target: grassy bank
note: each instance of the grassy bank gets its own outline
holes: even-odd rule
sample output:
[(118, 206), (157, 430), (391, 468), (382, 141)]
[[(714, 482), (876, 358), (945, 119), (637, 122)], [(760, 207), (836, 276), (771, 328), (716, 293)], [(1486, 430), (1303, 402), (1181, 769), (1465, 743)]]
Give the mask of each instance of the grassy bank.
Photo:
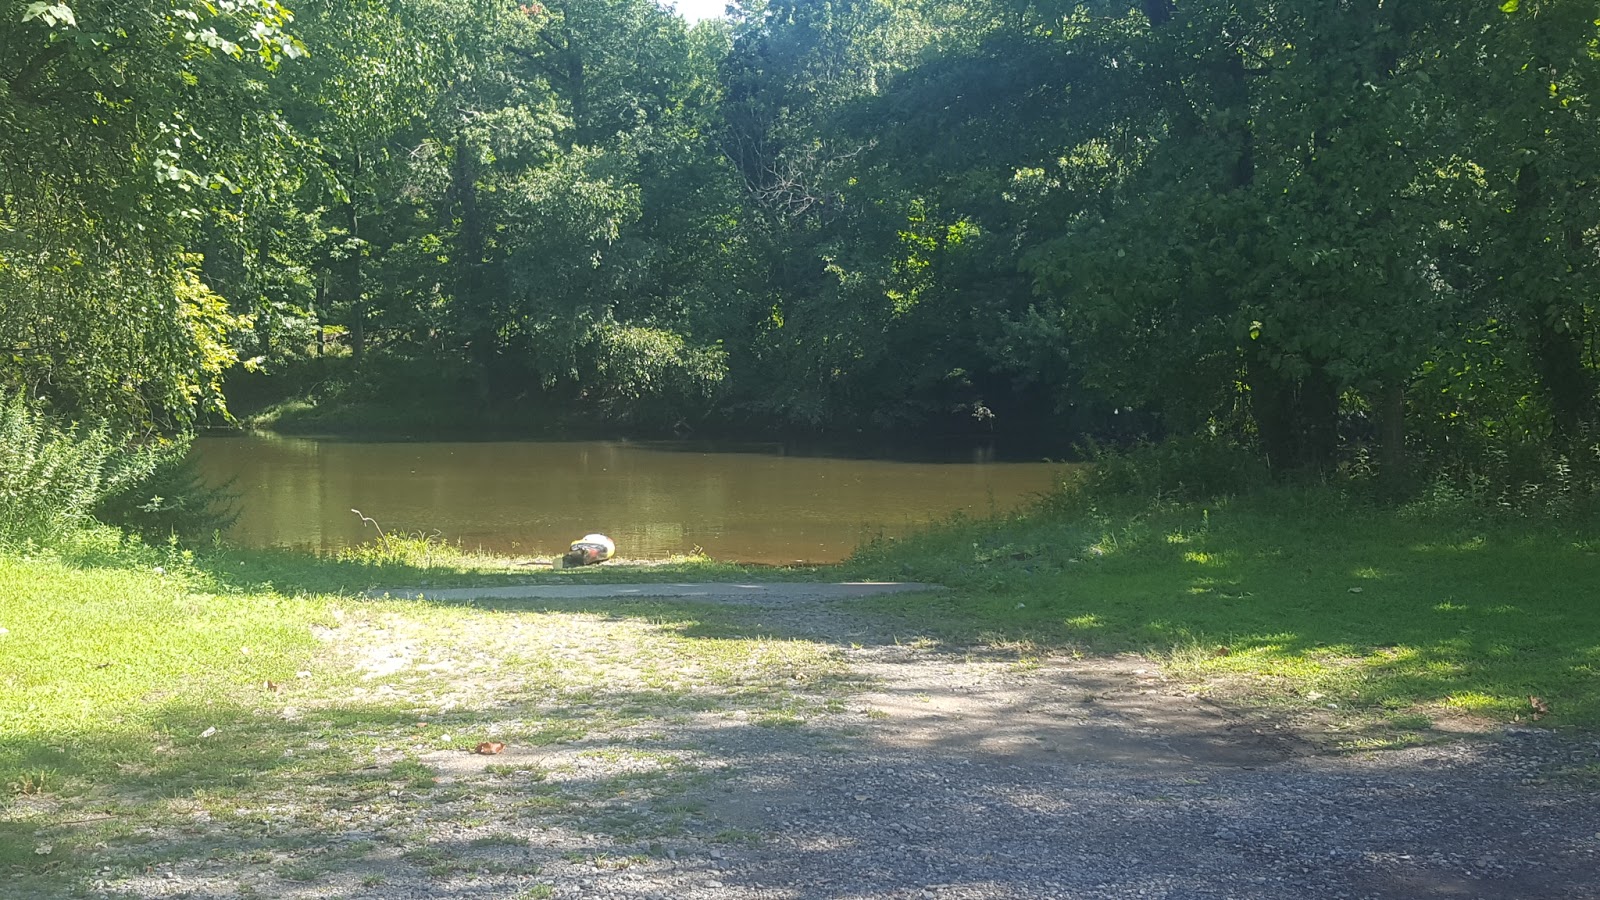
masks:
[[(12, 897), (65, 897), (99, 876), (127, 881), (198, 854), (215, 866), (261, 870), (284, 884), (315, 882), (331, 872), (365, 871), (368, 888), (395, 866), (420, 867), (443, 879), (506, 870), (504, 839), (492, 836), (450, 855), (427, 849), (438, 828), (470, 829), (514, 801), (524, 819), (619, 840), (658, 840), (695, 825), (681, 795), (705, 777), (691, 760), (651, 736), (655, 728), (704, 716), (777, 726), (794, 725), (829, 702), (842, 676), (835, 651), (822, 643), (773, 636), (745, 611), (689, 602), (433, 603), (382, 596), (385, 585), (523, 583), (531, 576), (509, 561), (462, 557), (344, 560), (233, 552), (199, 556), (129, 544), (104, 531), (51, 552), (0, 554), (0, 843), (0, 867)], [(475, 774), (472, 788), (445, 785), (426, 761), (442, 752), (454, 760), (486, 740), (527, 750), (580, 746), (589, 735), (630, 735), (620, 746), (600, 739), (541, 766), (522, 760)], [(747, 572), (701, 559), (607, 572), (613, 577), (725, 580)], [(383, 838), (328, 846), (326, 835), (349, 830), (364, 821)], [(522, 863), (531, 894), (541, 896), (537, 865)], [(627, 809), (594, 811), (627, 796)]]
[[(1152, 652), (1176, 674), (1209, 682), (1214, 692), (1304, 708), (1330, 708), (1385, 718), (1402, 727), (1462, 714), (1495, 723), (1540, 719), (1541, 725), (1600, 727), (1600, 537), (1592, 530), (1541, 523), (1447, 502), (1398, 509), (1369, 507), (1331, 490), (1271, 492), (1228, 502), (1098, 509), (1078, 504), (991, 522), (953, 522), (910, 539), (866, 547), (849, 567), (855, 575), (933, 580), (959, 589), (933, 601), (887, 598), (871, 602), (878, 611), (912, 618), (931, 636), (957, 647), (980, 643), (1097, 653)], [(1538, 697), (1550, 712), (1542, 716), (1529, 698)]]

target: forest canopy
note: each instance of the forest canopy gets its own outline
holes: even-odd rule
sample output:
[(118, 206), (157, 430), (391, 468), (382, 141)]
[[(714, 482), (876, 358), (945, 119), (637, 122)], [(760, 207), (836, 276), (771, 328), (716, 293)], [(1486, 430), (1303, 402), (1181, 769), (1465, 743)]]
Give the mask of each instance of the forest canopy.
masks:
[(418, 398), (484, 412), (561, 410), (644, 430), (720, 428), (1045, 433), (1063, 442), (1200, 436), (1246, 446), (1280, 473), (1355, 465), (1509, 478), (1595, 462), (1600, 142), (1592, 96), (1600, 70), (1600, 3), (1583, 0), (1344, 0), (779, 0), (730, 4), (729, 17), (690, 24), (652, 0), (74, 0), (0, 0), (0, 387), (67, 417), (173, 430), (222, 414), (226, 370), (242, 364), (269, 380), (336, 359), (376, 403)]

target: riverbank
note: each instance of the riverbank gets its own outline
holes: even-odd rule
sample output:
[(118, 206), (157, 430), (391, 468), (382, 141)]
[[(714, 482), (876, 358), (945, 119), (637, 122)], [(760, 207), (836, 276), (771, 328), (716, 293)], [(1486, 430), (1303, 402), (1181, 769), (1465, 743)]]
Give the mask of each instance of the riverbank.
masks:
[(1009, 461), (1080, 458), (1084, 431), (1024, 405), (999, 422), (958, 411), (921, 420), (884, 421), (869, 416), (818, 421), (787, 419), (769, 412), (706, 403), (692, 409), (639, 401), (628, 404), (595, 400), (580, 392), (547, 392), (534, 388), (487, 400), (463, 373), (376, 355), (358, 369), (348, 356), (296, 359), (271, 373), (236, 370), (227, 384), (229, 407), (236, 419), (213, 421), (214, 428), (242, 428), (288, 435), (419, 440), (645, 440), (714, 442), (718, 447), (753, 442), (787, 447), (790, 452), (855, 457), (925, 460), (958, 458), (981, 446)]
[[(230, 896), (243, 883), (265, 896), (578, 896), (739, 898), (917, 893), (977, 898), (1082, 893), (1129, 897), (1165, 877), (1161, 863), (1094, 866), (1091, 859), (1184, 860), (1185, 871), (1229, 896), (1279, 896), (1305, 879), (1371, 896), (1415, 896), (1413, 877), (1452, 878), (1482, 888), (1523, 851), (1545, 853), (1538, 881), (1557, 895), (1585, 882), (1598, 763), (1568, 738), (1594, 730), (1596, 615), (1585, 588), (1598, 572), (1585, 540), (1514, 522), (1482, 527), (1432, 513), (1330, 508), (1328, 497), (1279, 497), (1123, 514), (1064, 511), (953, 525), (865, 551), (846, 567), (777, 571), (687, 559), (649, 568), (554, 571), (412, 544), (348, 560), (145, 548), (101, 536), (52, 553), (0, 557), (0, 774), (0, 865), (20, 898), (103, 890), (124, 896)], [(919, 570), (951, 590), (880, 598), (774, 597), (414, 599), (441, 586), (717, 581), (906, 577)], [(1043, 784), (1099, 825), (1024, 828), (1057, 815), (1026, 800)], [(817, 846), (837, 857), (833, 884), (818, 882)], [(900, 843), (934, 849), (931, 868), (892, 848)], [(1306, 793), (1361, 802), (1312, 807), (1291, 800)], [(1252, 850), (1283, 834), (1307, 835), (1263, 857)], [(1524, 691), (1538, 695), (1550, 712), (1535, 722)], [(1019, 834), (1036, 834), (1028, 852), (1008, 863)], [(1538, 843), (1508, 850), (1507, 834)]]

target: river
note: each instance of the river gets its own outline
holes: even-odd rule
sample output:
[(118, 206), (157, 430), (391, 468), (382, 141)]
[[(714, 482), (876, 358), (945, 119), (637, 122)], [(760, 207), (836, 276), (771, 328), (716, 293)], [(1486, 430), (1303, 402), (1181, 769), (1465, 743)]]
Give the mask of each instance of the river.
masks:
[(352, 510), (359, 510), (389, 533), (427, 533), (466, 549), (521, 556), (550, 554), (589, 531), (613, 536), (621, 558), (659, 558), (701, 550), (716, 559), (756, 563), (835, 562), (874, 535), (903, 535), (917, 526), (959, 512), (976, 516), (1005, 511), (1050, 488), (1065, 468), (1061, 464), (995, 462), (979, 451), (962, 462), (916, 462), (785, 454), (778, 445), (756, 448), (766, 452), (713, 452), (705, 447), (654, 443), (486, 441), (375, 442), (298, 438), (255, 433), (197, 438), (193, 454), (208, 483), (232, 482), (242, 514), (226, 537), (248, 547), (280, 546), (329, 553), (376, 537)]

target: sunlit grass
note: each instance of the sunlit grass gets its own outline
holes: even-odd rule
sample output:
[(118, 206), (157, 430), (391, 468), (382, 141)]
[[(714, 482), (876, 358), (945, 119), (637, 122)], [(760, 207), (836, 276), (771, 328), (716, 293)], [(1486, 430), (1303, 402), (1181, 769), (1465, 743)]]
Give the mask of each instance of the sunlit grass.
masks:
[[(592, 745), (656, 767), (619, 777), (564, 776), (533, 764), (538, 776), (506, 778), (506, 768), (483, 772), (484, 781), (503, 781), (524, 815), (574, 821), (587, 830), (643, 837), (685, 828), (693, 813), (679, 799), (685, 784), (701, 775), (671, 753), (639, 748), (605, 749), (610, 734), (710, 716), (775, 727), (797, 727), (827, 709), (846, 680), (838, 647), (771, 634), (750, 610), (718, 604), (644, 600), (446, 603), (367, 595), (372, 582), (412, 583), (427, 570), (401, 562), (375, 564), (274, 554), (188, 553), (131, 545), (106, 534), (53, 553), (0, 556), (0, 863), (10, 897), (54, 896), (97, 870), (140, 872), (194, 852), (194, 835), (204, 835), (204, 852), (284, 882), (316, 879), (333, 861), (300, 852), (343, 823), (352, 803), (399, 828), (421, 801), (473, 808), (480, 788), (441, 785), (426, 758), (437, 753), (469, 754), (483, 741), (524, 749)], [(625, 792), (654, 810), (583, 817), (589, 803)], [(479, 560), (458, 570), (467, 583), (508, 583), (507, 571)], [(414, 859), (425, 871), (488, 871), (489, 861)], [(733, 573), (697, 559), (666, 577), (674, 581), (696, 568)], [(491, 848), (504, 834), (472, 845)]]
[[(1491, 722), (1531, 721), (1530, 695), (1542, 698), (1550, 710), (1541, 725), (1600, 726), (1600, 603), (1595, 603), (1600, 566), (1591, 535), (1534, 524), (1419, 511), (1366, 508), (1329, 491), (1273, 493), (1232, 502), (1023, 514), (988, 522), (951, 523), (912, 537), (866, 548), (848, 567), (854, 575), (937, 580), (958, 590), (933, 598), (884, 597), (867, 604), (881, 613), (906, 617), (948, 645), (1023, 641), (1102, 653), (1135, 651), (1155, 654), (1176, 674), (1275, 702), (1311, 695), (1356, 710), (1396, 707), (1470, 713)], [(1020, 561), (996, 550), (1026, 544), (1042, 551)]]

